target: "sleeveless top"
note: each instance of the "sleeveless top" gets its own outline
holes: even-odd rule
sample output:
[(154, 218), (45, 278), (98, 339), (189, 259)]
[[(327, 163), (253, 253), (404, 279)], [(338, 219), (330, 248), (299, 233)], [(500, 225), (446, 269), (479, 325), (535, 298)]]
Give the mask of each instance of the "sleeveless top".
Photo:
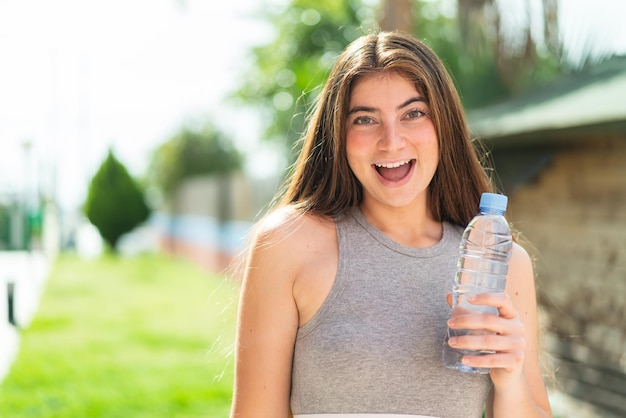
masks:
[(310, 417), (419, 416), (449, 418), (480, 418), (491, 384), (489, 375), (469, 374), (446, 368), (441, 361), (441, 352), (451, 310), (446, 301), (446, 294), (450, 292), (455, 273), (462, 228), (444, 222), (442, 240), (429, 248), (412, 248), (397, 243), (370, 224), (359, 209), (336, 222), (339, 248), (338, 272), (329, 294), (314, 317), (297, 331), (292, 370), (291, 408), (295, 417)]

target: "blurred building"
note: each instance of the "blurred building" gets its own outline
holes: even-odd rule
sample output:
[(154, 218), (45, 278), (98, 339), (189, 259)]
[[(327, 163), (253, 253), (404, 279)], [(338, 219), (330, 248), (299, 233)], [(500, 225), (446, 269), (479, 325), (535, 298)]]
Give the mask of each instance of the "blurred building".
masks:
[(184, 256), (213, 271), (220, 271), (227, 267), (233, 256), (241, 250), (253, 222), (267, 207), (277, 188), (278, 178), (257, 179), (251, 178), (240, 173), (223, 176), (199, 176), (185, 180), (163, 210), (153, 215), (150, 221), (151, 226), (157, 233), (161, 249), (167, 252)]
[(31, 155), (32, 145), (31, 141), (24, 141), (22, 145), (25, 155), (22, 170), (10, 173), (9, 180), (0, 184), (0, 382), (7, 374), (18, 351), (19, 343), (19, 330), (29, 326), (36, 312), (48, 275), (49, 268), (59, 249), (59, 232), (56, 205), (51, 196), (44, 196), (41, 185), (41, 178), (33, 167), (37, 166)]
[(500, 187), (511, 197), (507, 217), (529, 242), (528, 247), (536, 259), (538, 296), (546, 332), (546, 346), (554, 357), (557, 380), (563, 391), (597, 406), (604, 416), (626, 416), (626, 281), (626, 57), (617, 57), (592, 68), (583, 74), (570, 77), (539, 92), (496, 106), (479, 110), (469, 115), (471, 127), (491, 151)]

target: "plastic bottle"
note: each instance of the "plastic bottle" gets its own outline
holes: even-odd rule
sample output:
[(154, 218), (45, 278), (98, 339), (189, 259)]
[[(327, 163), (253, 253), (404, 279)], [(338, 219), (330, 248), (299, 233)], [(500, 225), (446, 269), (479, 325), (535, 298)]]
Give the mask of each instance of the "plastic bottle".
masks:
[[(464, 231), (460, 245), (460, 255), (458, 261), (456, 274), (452, 291), (453, 298), (452, 309), (452, 316), (463, 314), (469, 311), (499, 315), (495, 307), (470, 304), (467, 298), (474, 294), (492, 292), (501, 292), (505, 289), (508, 264), (511, 255), (512, 243), (512, 237), (508, 222), (504, 217), (508, 200), (506, 195), (490, 193), (483, 193), (480, 202), (480, 213), (473, 218)], [(446, 367), (466, 372), (484, 374), (490, 372), (490, 368), (475, 368), (462, 364), (461, 360), (464, 355), (478, 355), (491, 353), (487, 351), (458, 350), (448, 346), (449, 337), (473, 334), (483, 334), (489, 331), (452, 329), (448, 328), (442, 353), (443, 361)]]

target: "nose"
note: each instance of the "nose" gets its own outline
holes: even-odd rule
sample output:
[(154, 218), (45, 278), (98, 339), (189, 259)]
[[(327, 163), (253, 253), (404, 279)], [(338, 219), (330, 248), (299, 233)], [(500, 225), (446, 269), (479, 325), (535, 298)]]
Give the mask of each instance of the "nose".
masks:
[(383, 125), (382, 134), (379, 143), (381, 149), (387, 151), (395, 151), (404, 148), (406, 145), (406, 139), (403, 133), (401, 128), (394, 123), (386, 123)]

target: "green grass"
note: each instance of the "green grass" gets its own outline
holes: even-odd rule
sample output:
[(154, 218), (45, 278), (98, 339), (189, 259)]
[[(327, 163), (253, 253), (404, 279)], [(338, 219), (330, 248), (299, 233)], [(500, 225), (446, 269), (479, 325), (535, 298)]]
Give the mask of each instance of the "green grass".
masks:
[(107, 257), (87, 262), (65, 254), (55, 262), (37, 313), (31, 325), (21, 333), (20, 352), (9, 374), (0, 386), (0, 416), (15, 418), (27, 417), (84, 418), (227, 417), (230, 407), (233, 373), (232, 347), (234, 342), (236, 286), (187, 262), (162, 256), (143, 256), (131, 259)]

